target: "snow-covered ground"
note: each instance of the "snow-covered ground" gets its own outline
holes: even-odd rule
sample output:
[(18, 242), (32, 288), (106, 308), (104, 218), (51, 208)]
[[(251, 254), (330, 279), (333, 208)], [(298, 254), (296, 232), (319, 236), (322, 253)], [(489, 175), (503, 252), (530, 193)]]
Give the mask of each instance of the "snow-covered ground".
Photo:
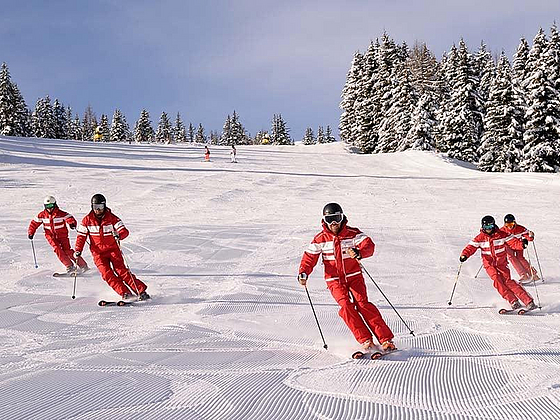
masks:
[[(357, 155), (346, 152), (341, 144), (286, 147), (238, 147), (238, 164), (229, 163), (229, 148), (211, 147), (212, 162), (204, 162), (201, 147), (178, 145), (97, 144), (55, 140), (0, 138), (0, 266), (3, 272), (0, 287), (0, 418), (13, 419), (397, 419), (560, 419), (560, 359), (559, 176), (547, 174), (488, 174), (430, 153), (410, 152), (384, 155)], [(319, 229), (322, 206), (331, 200), (341, 203), (350, 223), (372, 236), (377, 252), (363, 264), (416, 334), (412, 336), (368, 278), (369, 295), (396, 334), (395, 343), (402, 350), (379, 361), (350, 360), (357, 344), (337, 315), (337, 306), (325, 287), (320, 265), (312, 275), (308, 286), (329, 350), (324, 350), (305, 291), (295, 280), (302, 251)], [(148, 286), (154, 301), (134, 307), (97, 307), (97, 300), (117, 297), (94, 270), (77, 279), (77, 298), (72, 301), (72, 279), (50, 276), (63, 268), (39, 231), (35, 240), (39, 268), (35, 268), (26, 226), (42, 207), (43, 196), (53, 193), (62, 207), (80, 219), (88, 212), (90, 196), (99, 192), (107, 197), (109, 207), (123, 219), (132, 234), (122, 244), (131, 268)], [(462, 248), (478, 231), (481, 217), (490, 213), (500, 221), (507, 212), (536, 232), (536, 245), (546, 282), (537, 284), (542, 310), (526, 316), (496, 314), (503, 302), (485, 273), (474, 279), (481, 262), (479, 253), (464, 264), (451, 307), (447, 305), (454, 284)], [(84, 258), (94, 267), (88, 250)], [(535, 262), (534, 248), (530, 246), (531, 261)]]

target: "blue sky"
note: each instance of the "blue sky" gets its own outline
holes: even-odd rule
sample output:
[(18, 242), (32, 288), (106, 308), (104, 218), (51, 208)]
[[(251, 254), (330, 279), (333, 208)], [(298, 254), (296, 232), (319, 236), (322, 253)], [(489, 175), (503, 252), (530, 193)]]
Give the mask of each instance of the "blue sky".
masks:
[(560, 20), (560, 1), (479, 0), (387, 1), (295, 1), (243, 0), (157, 1), (129, 0), (97, 1), (22, 1), (0, 0), (0, 62), (6, 62), (28, 105), (33, 108), (37, 99), (48, 94), (70, 106), (82, 116), (86, 106), (90, 103), (99, 118), (103, 112), (111, 117), (115, 108), (122, 109), (132, 127), (143, 107), (148, 110), (155, 128), (162, 110), (174, 117), (179, 111), (185, 122), (202, 123), (207, 130), (221, 130), (226, 116), (236, 110), (242, 122), (253, 136), (259, 129), (269, 129), (273, 114), (281, 112), (295, 140), (302, 139), (305, 128), (330, 125), (337, 132), (340, 95), (353, 54), (356, 50), (364, 51), (371, 39), (379, 38), (384, 30), (398, 42), (425, 42), (438, 57), (463, 36), (471, 50), (476, 50), (483, 39), (492, 53), (504, 50), (511, 57), (523, 35), (531, 42), (539, 27), (548, 31), (553, 22)]

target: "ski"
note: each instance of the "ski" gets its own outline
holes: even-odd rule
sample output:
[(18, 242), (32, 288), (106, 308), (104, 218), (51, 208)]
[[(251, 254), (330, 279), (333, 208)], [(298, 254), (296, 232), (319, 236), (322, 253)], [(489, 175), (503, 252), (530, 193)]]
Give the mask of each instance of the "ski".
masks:
[(53, 277), (73, 277), (74, 275), (78, 275), (74, 272), (54, 272), (53, 275)]
[(499, 309), (498, 313), (503, 315), (504, 314), (509, 314), (514, 312), (518, 310), (510, 309), (500, 308), (502, 309)]
[(503, 309), (503, 308), (498, 311), (499, 314), (511, 314), (524, 315), (532, 311), (533, 310), (525, 308), (517, 309)]
[(106, 306), (125, 306), (130, 305), (134, 303), (134, 301), (125, 301), (121, 300), (117, 301), (108, 301), (102, 300), (98, 302), (98, 305), (103, 307)]
[(367, 359), (376, 360), (381, 358), (388, 353), (384, 353), (376, 350), (377, 351), (357, 351), (352, 354), (352, 359)]
[(524, 315), (529, 313), (533, 311), (533, 309), (523, 308), (521, 309), (519, 309), (517, 313), (519, 314), (517, 315)]

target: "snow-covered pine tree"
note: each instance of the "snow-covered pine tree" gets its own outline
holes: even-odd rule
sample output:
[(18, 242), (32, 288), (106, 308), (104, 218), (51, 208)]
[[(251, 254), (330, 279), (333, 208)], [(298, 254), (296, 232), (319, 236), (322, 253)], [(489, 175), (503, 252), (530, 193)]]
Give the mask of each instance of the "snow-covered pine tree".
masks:
[(135, 125), (134, 132), (134, 139), (136, 143), (143, 142), (148, 142), (153, 140), (155, 135), (150, 118), (149, 114), (147, 110), (143, 109), (138, 120)]
[(477, 150), (479, 146), (482, 129), (482, 105), (478, 92), (479, 81), (473, 69), (472, 56), (468, 50), (465, 42), (461, 39), (456, 58), (453, 62), (454, 67), (450, 83), (452, 88), (450, 100), (442, 114), (439, 128), (442, 142), (450, 157), (468, 162), (478, 162)]
[(60, 103), (58, 99), (54, 100), (52, 107), (55, 138), (60, 139), (66, 139), (68, 136), (66, 129), (67, 124), (66, 117), (66, 111), (64, 105)]
[(544, 55), (547, 48), (548, 41), (546, 37), (545, 31), (540, 27), (533, 40), (533, 43), (530, 49), (527, 57), (526, 68), (526, 84), (528, 84), (532, 72), (538, 67), (538, 63), (542, 60)]
[(474, 76), (479, 79), (479, 88), (478, 90), (480, 99), (483, 107), (488, 98), (491, 84), (492, 84), (496, 70), (492, 56), (484, 42), (481, 42), (479, 49), (473, 59)]
[(560, 36), (556, 24), (554, 24), (551, 28), (549, 40), (545, 54), (545, 64), (547, 71), (547, 76), (560, 97)]
[(10, 136), (18, 136), (17, 129), (17, 110), (16, 97), (8, 68), (6, 63), (2, 63), (0, 71), (0, 134)]
[(193, 143), (195, 140), (195, 130), (193, 125), (191, 124), (193, 123), (189, 123), (187, 138), (188, 142)]
[(228, 114), (223, 126), (222, 133), (219, 140), (219, 144), (223, 145), (227, 145), (231, 138), (232, 126), (232, 120), (230, 115)]
[(195, 142), (198, 143), (207, 143), (207, 135), (206, 137), (205, 131), (202, 124), (200, 122), (195, 136)]
[(38, 98), (35, 109), (32, 115), (33, 133), (35, 137), (52, 139), (56, 137), (56, 132), (54, 116), (50, 98), (48, 95), (44, 98)]
[(387, 111), (382, 124), (379, 129), (379, 140), (375, 151), (379, 153), (395, 152), (400, 148), (404, 148), (407, 144), (406, 139), (407, 135), (411, 128), (411, 117), (417, 101), (417, 95), (412, 84), (412, 76), (410, 70), (406, 66), (401, 64), (398, 68), (395, 68), (393, 77), (394, 83), (390, 93), (392, 99), (391, 104)]
[(405, 141), (400, 144), (398, 151), (409, 149), (418, 150), (434, 150), (435, 146), (435, 129), (437, 122), (435, 114), (435, 101), (430, 91), (426, 90), (418, 101), (412, 114), (411, 121), (411, 127), (406, 136)]
[(224, 124), (222, 134), (220, 138), (220, 144), (227, 146), (243, 144), (247, 144), (249, 143), (247, 134), (245, 129), (239, 119), (239, 116), (234, 109), (233, 116), (228, 115)]
[(529, 45), (525, 38), (522, 37), (513, 58), (512, 73), (512, 81), (514, 88), (518, 91), (521, 96), (524, 105), (526, 102), (525, 98), (526, 94), (525, 88), (528, 71), (527, 66), (529, 50)]
[(93, 137), (98, 124), (96, 115), (93, 110), (89, 103), (84, 113), (84, 116), (82, 120), (82, 133), (83, 137), (82, 140), (87, 141), (93, 141)]
[(102, 114), (101, 117), (99, 124), (99, 130), (98, 130), (101, 135), (101, 141), (105, 142), (109, 142), (111, 139), (111, 132), (108, 120), (108, 116), (106, 114)]
[(317, 144), (321, 144), (325, 143), (325, 137), (324, 130), (323, 126), (319, 126), (317, 131), (317, 135), (316, 140)]
[(174, 141), (178, 143), (182, 143), (186, 142), (187, 139), (186, 128), (182, 120), (179, 112), (178, 112), (175, 120), (175, 124), (173, 128), (173, 131)]
[(69, 139), (76, 140), (81, 140), (83, 139), (83, 135), (81, 121), (78, 115), (76, 114), (74, 119), (70, 119), (68, 131), (68, 135)]
[(70, 106), (67, 106), (65, 110), (65, 121), (66, 123), (65, 128), (66, 138), (69, 139), (74, 139), (72, 135), (73, 133), (72, 122), (73, 124), (73, 112)]
[(366, 52), (363, 57), (360, 75), (360, 79), (356, 89), (356, 99), (354, 105), (355, 124), (354, 129), (354, 140), (352, 144), (358, 148), (363, 153), (369, 153), (373, 152), (378, 141), (378, 129), (382, 115), (382, 102), (377, 90), (379, 88), (378, 81), (381, 76), (380, 61), (383, 56), (382, 48), (387, 48), (387, 45), (391, 45), (392, 41), (385, 32), (383, 39), (383, 45), (380, 45), (379, 41), (371, 42)]
[(486, 104), (486, 113), (484, 119), (485, 130), (479, 152), (480, 158), (478, 166), (481, 170), (497, 172), (501, 171), (510, 172), (518, 170), (523, 146), (523, 123), (524, 107), (518, 91), (513, 84), (512, 70), (509, 61), (504, 52), (502, 52), (493, 82), (490, 88), (488, 100)]
[(124, 142), (128, 141), (131, 137), (130, 129), (125, 117), (119, 109), (115, 109), (112, 119), (110, 130), (110, 141), (119, 142)]
[(302, 140), (302, 144), (305, 145), (311, 145), (316, 144), (316, 140), (312, 129), (313, 128), (307, 127), (303, 138)]
[(342, 111), (340, 118), (339, 128), (340, 132), (341, 140), (351, 145), (356, 145), (357, 130), (356, 121), (356, 112), (355, 107), (362, 80), (361, 76), (364, 57), (357, 51), (353, 58), (352, 63), (347, 75), (346, 82), (343, 88), (341, 96), (341, 101), (339, 106)]
[(550, 70), (551, 62), (548, 53), (548, 46), (542, 29), (540, 29), (533, 42), (528, 61), (529, 74), (526, 86), (528, 106), (525, 115), (525, 124), (523, 157), (520, 166), (522, 170), (533, 172), (554, 172), (559, 170), (560, 166), (560, 100), (559, 93), (555, 86), (555, 81), (550, 79)]
[(292, 145), (293, 143), (292, 139), (290, 138), (289, 131), (281, 115), (282, 114), (275, 115), (274, 113), (273, 117), (271, 130), (270, 139), (271, 144), (278, 145)]
[(28, 137), (32, 135), (31, 113), (25, 102), (25, 101), (17, 85), (18, 84), (13, 83), (14, 94), (16, 99), (16, 120), (15, 118), (16, 135), (19, 136)]
[(332, 133), (332, 129), (331, 129), (330, 125), (327, 125), (325, 131), (325, 140), (324, 138), (325, 143), (329, 143), (336, 142), (336, 140)]
[(166, 112), (162, 112), (157, 128), (156, 134), (155, 135), (156, 141), (165, 143), (169, 143), (172, 139), (173, 136), (172, 131), (172, 127), (168, 116)]
[(220, 138), (221, 138), (217, 131), (211, 130), (210, 133), (209, 138), (210, 136), (210, 144), (215, 145), (219, 145), (220, 143)]
[[(410, 52), (410, 54), (407, 65), (411, 72), (411, 80), (415, 91), (420, 95), (422, 95), (426, 92), (435, 93), (438, 88), (438, 71), (439, 65), (435, 56), (428, 48), (425, 43), (416, 43)], [(431, 95), (434, 97), (437, 95)]]

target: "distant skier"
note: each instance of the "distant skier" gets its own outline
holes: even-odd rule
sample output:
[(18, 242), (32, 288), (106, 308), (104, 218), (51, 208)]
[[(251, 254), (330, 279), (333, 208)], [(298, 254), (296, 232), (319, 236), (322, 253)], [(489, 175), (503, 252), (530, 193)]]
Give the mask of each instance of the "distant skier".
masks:
[[(57, 204), (55, 197), (48, 195), (44, 200), (44, 210), (39, 213), (30, 223), (28, 229), (28, 238), (32, 240), (36, 231), (39, 226), (43, 225), (44, 233), (46, 239), (52, 247), (54, 252), (66, 268), (66, 273), (71, 273), (75, 272), (82, 273), (89, 269), (84, 259), (80, 257), (76, 259), (73, 254), (74, 252), (71, 248), (68, 233), (67, 225), (72, 229), (76, 229), (76, 219), (70, 214), (60, 209)], [(74, 266), (77, 262), (77, 268)]]
[(339, 315), (365, 350), (374, 348), (373, 334), (386, 352), (397, 349), (392, 341), (394, 335), (384, 321), (378, 309), (372, 303), (368, 301), (367, 290), (358, 259), (369, 257), (373, 255), (375, 246), (372, 240), (358, 229), (347, 225), (347, 220), (340, 205), (336, 203), (329, 203), (323, 208), (322, 231), (316, 235), (304, 253), (300, 264), (298, 279), (299, 283), (305, 286), (308, 278), (321, 255), (324, 266), (324, 276), (328, 289), (340, 307)]
[(237, 163), (236, 156), (236, 150), (235, 145), (232, 144), (232, 149), (230, 153), (231, 161), (231, 163)]
[(204, 155), (205, 161), (209, 161), (210, 159), (210, 152), (208, 146), (205, 146), (205, 151)]
[[(527, 283), (538, 280), (540, 279), (535, 268), (530, 266), (529, 262), (524, 257), (523, 250), (515, 250), (508, 247), (506, 248), (508, 260), (510, 261), (520, 277), (519, 282), (522, 283)], [(533, 241), (534, 237), (534, 233), (523, 226), (516, 223), (515, 217), (511, 214), (507, 214), (504, 218), (504, 224), (502, 230), (522, 241), (525, 249), (529, 241)]]
[(506, 250), (507, 246), (515, 250), (523, 250), (523, 245), (521, 241), (498, 228), (492, 216), (486, 216), (482, 218), (480, 232), (463, 250), (460, 257), (460, 261), (464, 262), (479, 249), (481, 250), (483, 265), (490, 278), (494, 281), (494, 286), (503, 298), (509, 302), (513, 310), (518, 309), (522, 306), (518, 300), (519, 298), (530, 311), (538, 306), (534, 304), (533, 299), (520, 284), (511, 279), (510, 273), (507, 262)]
[(139, 300), (145, 300), (151, 298), (146, 291), (147, 286), (134, 275), (126, 265), (120, 247), (120, 240), (127, 238), (129, 233), (123, 222), (106, 207), (106, 198), (101, 194), (95, 194), (91, 200), (91, 212), (84, 217), (78, 229), (78, 234), (75, 249), (75, 255), (80, 256), (87, 238), (89, 237), (91, 253), (103, 279), (124, 299), (132, 298), (132, 293), (139, 295)]

